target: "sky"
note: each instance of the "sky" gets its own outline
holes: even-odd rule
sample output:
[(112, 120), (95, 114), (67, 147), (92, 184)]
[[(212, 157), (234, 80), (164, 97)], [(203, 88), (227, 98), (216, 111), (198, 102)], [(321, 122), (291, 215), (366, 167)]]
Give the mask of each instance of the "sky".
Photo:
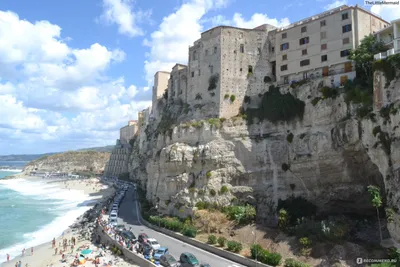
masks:
[[(169, 71), (175, 63), (187, 64), (189, 46), (200, 37), (201, 32), (219, 25), (252, 28), (266, 23), (280, 27), (344, 4), (363, 5), (363, 1), (304, 0), (300, 1), (238, 0), (37, 0), (0, 0), (0, 155), (15, 154), (33, 154), (63, 151), (114, 144), (119, 137), (119, 129), (131, 119), (137, 119), (137, 113), (151, 105), (151, 91), (154, 73), (160, 70)], [(400, 17), (400, 6), (367, 6), (388, 21)]]

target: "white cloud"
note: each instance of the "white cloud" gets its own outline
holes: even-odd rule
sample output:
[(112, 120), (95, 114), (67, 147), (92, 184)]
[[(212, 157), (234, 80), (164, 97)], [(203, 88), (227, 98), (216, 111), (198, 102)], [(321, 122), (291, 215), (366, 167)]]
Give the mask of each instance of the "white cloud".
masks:
[(267, 14), (263, 14), (257, 13), (253, 14), (251, 18), (249, 20), (245, 20), (242, 15), (242, 14), (238, 13), (235, 13), (231, 22), (232, 25), (236, 27), (245, 28), (254, 28), (263, 24), (269, 24), (277, 27), (281, 27), (289, 25), (290, 23), (288, 18), (284, 18), (280, 20), (279, 20), (275, 18), (269, 18)]
[(384, 19), (390, 22), (390, 21), (398, 19), (400, 19), (400, 5), (375, 5), (371, 7), (371, 12), (372, 12), (379, 15)]
[(139, 36), (144, 34), (143, 30), (137, 25), (139, 23), (145, 19), (148, 19), (151, 15), (151, 11), (133, 11), (133, 0), (103, 0), (103, 13), (100, 18), (106, 22), (112, 24), (117, 24), (119, 33), (131, 37)]
[(343, 5), (347, 5), (347, 0), (336, 0), (336, 1), (332, 3), (325, 6), (324, 9), (327, 10), (333, 9)]
[(186, 64), (188, 59), (188, 47), (193, 44), (193, 42), (199, 38), (203, 28), (201, 24), (201, 19), (209, 10), (224, 7), (230, 2), (226, 0), (191, 0), (182, 5), (173, 13), (163, 18), (158, 30), (151, 34), (151, 39), (143, 42), (144, 45), (151, 47), (148, 58), (145, 62), (145, 76), (150, 88), (153, 81), (154, 73), (160, 70), (166, 71), (170, 71), (175, 63), (181, 63)]
[(118, 136), (118, 129), (129, 120), (137, 117), (137, 112), (149, 106), (149, 101), (133, 101), (138, 91), (135, 85), (126, 85), (123, 77), (112, 79), (106, 75), (109, 68), (125, 59), (125, 53), (117, 48), (113, 50), (97, 43), (83, 49), (67, 46), (66, 39), (61, 36), (61, 28), (47, 21), (38, 21), (34, 23), (20, 19), (16, 13), (0, 11), (0, 151), (7, 154), (7, 149), (20, 148), (22, 153), (29, 151), (28, 147), (42, 147), (42, 152), (51, 150), (59, 151), (87, 146), (111, 144)]

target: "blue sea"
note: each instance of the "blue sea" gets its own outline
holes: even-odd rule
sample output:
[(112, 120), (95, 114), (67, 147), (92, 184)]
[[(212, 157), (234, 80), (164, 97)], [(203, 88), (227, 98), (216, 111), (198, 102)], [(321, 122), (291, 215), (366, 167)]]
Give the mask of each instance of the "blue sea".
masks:
[(1, 179), (6, 176), (18, 173), (27, 162), (0, 162), (0, 166), (13, 166), (14, 171), (4, 170), (0, 170), (0, 259), (0, 263), (6, 260), (6, 254), (10, 254), (12, 258), (20, 255), (23, 248), (27, 249), (50, 241), (52, 239), (61, 235), (64, 230), (68, 228), (74, 221), (90, 207), (78, 204), (86, 203), (88, 196), (84, 195), (82, 191), (68, 190), (59, 188), (53, 183), (47, 183), (44, 179), (30, 180), (19, 178), (7, 180)]

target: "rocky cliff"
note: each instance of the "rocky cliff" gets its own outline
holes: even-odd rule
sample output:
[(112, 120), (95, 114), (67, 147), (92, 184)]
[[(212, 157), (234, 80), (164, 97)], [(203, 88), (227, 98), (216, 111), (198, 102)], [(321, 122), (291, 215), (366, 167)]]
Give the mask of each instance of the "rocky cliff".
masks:
[(106, 164), (109, 160), (111, 154), (107, 152), (83, 151), (85, 152), (68, 151), (70, 152), (61, 153), (43, 157), (30, 162), (24, 167), (24, 172), (28, 173), (32, 171), (44, 171), (77, 172), (87, 171), (97, 173), (104, 171)]
[[(377, 185), (384, 189), (383, 194), (389, 207), (395, 211), (395, 221), (389, 225), (392, 236), (400, 240), (397, 210), (399, 203), (399, 177), (400, 153), (398, 149), (400, 132), (398, 128), (400, 117), (396, 107), (398, 99), (393, 99), (390, 107), (372, 112), (364, 119), (357, 118), (355, 105), (345, 103), (344, 94), (324, 99), (321, 95), (322, 80), (315, 80), (294, 88), (288, 86), (279, 88), (282, 94), (290, 93), (305, 103), (304, 115), (286, 122), (255, 121), (249, 125), (242, 115), (228, 120), (220, 119), (190, 120), (199, 116), (205, 106), (190, 107), (176, 103), (169, 107), (161, 102), (158, 106), (163, 117), (140, 129), (139, 137), (135, 142), (128, 164), (130, 178), (135, 180), (147, 189), (147, 197), (154, 202), (159, 201), (160, 208), (166, 213), (182, 216), (190, 214), (198, 201), (214, 202), (224, 206), (236, 201), (244, 201), (255, 204), (257, 211), (257, 219), (267, 224), (276, 222), (276, 209), (281, 202), (291, 197), (303, 197), (316, 206), (319, 214), (329, 213), (374, 214), (375, 210), (370, 204), (367, 185)], [(249, 107), (261, 106), (261, 96), (249, 96), (247, 103)], [(388, 86), (388, 91), (397, 91), (399, 83), (395, 80)]]

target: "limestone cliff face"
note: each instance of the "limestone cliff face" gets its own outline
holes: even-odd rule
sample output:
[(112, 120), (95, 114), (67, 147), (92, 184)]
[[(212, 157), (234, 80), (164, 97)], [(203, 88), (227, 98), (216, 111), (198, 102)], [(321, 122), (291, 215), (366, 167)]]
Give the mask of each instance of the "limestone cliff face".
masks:
[[(220, 125), (206, 123), (183, 123), (200, 112), (194, 108), (185, 112), (176, 107), (164, 110), (164, 116), (182, 122), (160, 134), (160, 125), (165, 124), (165, 120), (151, 122), (146, 128), (142, 128), (132, 150), (128, 167), (131, 177), (147, 189), (147, 198), (154, 201), (159, 198), (159, 204), (164, 212), (180, 216), (190, 214), (197, 201), (215, 202), (226, 206), (236, 199), (256, 204), (257, 216), (260, 222), (273, 223), (278, 202), (293, 196), (302, 196), (316, 205), (319, 213), (347, 213), (372, 214), (376, 211), (370, 205), (367, 186), (373, 184), (384, 188), (388, 205), (396, 211), (399, 204), (399, 177), (400, 155), (399, 128), (400, 116), (395, 110), (383, 118), (377, 110), (374, 120), (368, 119), (360, 120), (355, 116), (354, 107), (345, 103), (342, 95), (334, 99), (321, 100), (314, 106), (310, 100), (320, 96), (321, 80), (293, 89), (285, 86), (280, 89), (282, 93), (289, 92), (306, 103), (304, 117), (288, 123), (273, 123), (266, 121), (248, 126), (240, 117), (227, 120)], [(400, 232), (397, 212), (395, 223), (389, 224), (389, 230), (394, 238), (400, 241)], [(389, 88), (395, 92), (399, 83), (394, 80)], [(252, 105), (258, 105), (257, 96), (253, 96)], [(229, 188), (228, 192), (220, 191), (223, 186)], [(170, 114), (181, 114), (174, 117)]]
[(104, 171), (105, 166), (108, 161), (110, 157), (110, 153), (106, 152), (101, 152), (89, 151), (79, 152), (71, 151), (73, 152), (68, 152), (56, 154), (50, 156), (46, 156), (30, 162), (25, 166), (24, 171), (26, 173), (37, 170), (42, 171), (57, 171), (64, 172), (83, 171), (100, 172)]

